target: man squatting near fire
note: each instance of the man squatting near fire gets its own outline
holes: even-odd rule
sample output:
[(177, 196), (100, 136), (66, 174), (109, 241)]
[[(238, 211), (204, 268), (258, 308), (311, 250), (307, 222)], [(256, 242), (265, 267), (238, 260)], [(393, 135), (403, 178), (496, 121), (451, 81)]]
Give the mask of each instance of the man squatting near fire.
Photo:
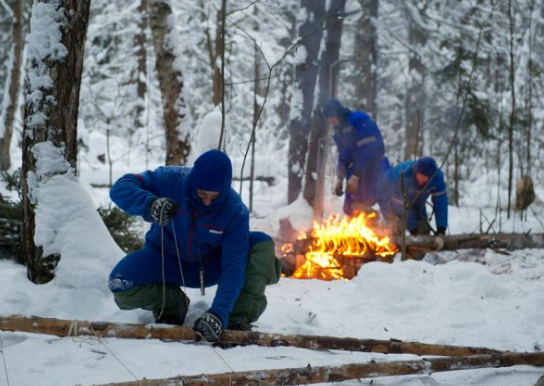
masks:
[[(448, 225), (448, 198), (444, 175), (433, 158), (429, 157), (422, 157), (415, 161), (410, 161), (402, 163), (388, 170), (379, 181), (378, 188), (381, 201), (386, 203), (380, 206), (381, 213), (388, 224), (396, 235), (402, 234), (402, 229), (407, 229), (411, 235), (429, 235), (433, 229), (429, 223), (426, 207), (427, 198), (431, 197), (436, 224), (435, 238), (433, 248), (438, 251), (444, 247), (444, 235)], [(412, 252), (408, 257), (421, 259), (425, 254)], [(405, 209), (405, 200), (408, 207), (406, 223), (406, 228), (403, 224), (403, 217)]]
[(147, 221), (152, 222), (151, 229), (146, 233), (144, 247), (125, 256), (113, 269), (109, 278), (109, 287), (119, 308), (124, 310), (141, 309), (152, 311), (158, 323), (183, 324), (189, 308), (190, 300), (180, 287), (201, 288), (218, 285), (211, 307), (194, 322), (195, 337), (209, 341), (217, 341), (226, 325), (230, 329), (249, 330), (266, 308), (265, 286), (279, 282), (281, 264), (274, 254), (274, 244), (271, 238), (262, 232), (249, 232), (249, 212), (238, 194), (231, 188), (232, 176), (232, 166), (229, 157), (219, 150), (211, 150), (198, 157), (193, 167), (179, 166), (165, 166), (139, 174), (126, 174), (113, 185), (110, 194), (112, 201), (128, 214), (141, 216)]
[(334, 190), (335, 194), (339, 196), (343, 194), (344, 178), (346, 182), (346, 191), (343, 210), (346, 215), (352, 216), (360, 212), (370, 213), (374, 204), (379, 203), (380, 198), (377, 191), (377, 180), (391, 167), (385, 153), (385, 148), (381, 132), (376, 124), (368, 114), (360, 111), (352, 111), (335, 99), (329, 99), (323, 107), (323, 114), (328, 120), (334, 130), (333, 138), (338, 148), (337, 179)]

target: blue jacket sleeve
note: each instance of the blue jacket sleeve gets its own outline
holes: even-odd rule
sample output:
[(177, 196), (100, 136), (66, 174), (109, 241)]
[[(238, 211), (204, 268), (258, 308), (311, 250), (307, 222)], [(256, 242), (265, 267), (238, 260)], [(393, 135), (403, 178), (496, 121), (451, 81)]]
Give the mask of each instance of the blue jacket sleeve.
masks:
[(221, 244), (222, 252), (222, 273), (218, 283), (218, 288), (210, 310), (219, 316), (226, 327), (229, 316), (244, 284), (247, 261), (247, 257), (249, 249), (249, 214), (247, 208), (240, 202), (240, 211), (229, 223), (227, 227)]
[(151, 221), (149, 214), (149, 207), (152, 201), (159, 196), (156, 180), (163, 172), (161, 167), (155, 171), (149, 171), (139, 174), (126, 174), (116, 181), (110, 192), (110, 198), (118, 207), (129, 214), (143, 217), (147, 221)]
[(447, 190), (442, 171), (440, 171), (435, 178), (436, 178), (436, 188), (431, 197), (434, 207), (436, 219), (436, 227), (447, 228), (448, 224), (448, 201)]
[(381, 176), (378, 180), (377, 185), (377, 201), (379, 205), (381, 213), (384, 218), (389, 216), (389, 202), (391, 198), (392, 192), (392, 184), (394, 183), (391, 179), (391, 171), (388, 171)]

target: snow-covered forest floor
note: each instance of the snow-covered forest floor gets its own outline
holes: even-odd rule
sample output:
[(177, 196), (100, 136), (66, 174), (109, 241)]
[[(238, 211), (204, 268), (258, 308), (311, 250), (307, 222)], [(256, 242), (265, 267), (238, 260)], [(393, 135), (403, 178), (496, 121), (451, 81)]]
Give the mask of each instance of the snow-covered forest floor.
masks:
[[(264, 332), (341, 336), (382, 339), (392, 338), (441, 344), (478, 346), (526, 352), (542, 351), (544, 343), (544, 263), (542, 250), (522, 250), (505, 253), (488, 250), (449, 252), (429, 255), (421, 262), (367, 263), (353, 280), (326, 281), (283, 279), (278, 284), (267, 288), (269, 306), (254, 328)], [(418, 358), (411, 355), (389, 355), (332, 351), (321, 352), (294, 348), (239, 347), (228, 349), (213, 348), (205, 345), (115, 339), (67, 338), (21, 333), (0, 332), (4, 364), (0, 364), (0, 385), (35, 386), (63, 386), (88, 385), (205, 373), (331, 365)], [(123, 254), (110, 237), (94, 208), (107, 202), (107, 189), (91, 189), (82, 173), (81, 183), (62, 180), (54, 181), (48, 187), (54, 211), (45, 215), (55, 219), (57, 239), (62, 245), (62, 257), (55, 280), (45, 285), (35, 285), (26, 279), (25, 267), (0, 259), (0, 315), (22, 314), (56, 318), (122, 322), (153, 323), (151, 313), (144, 311), (119, 311), (107, 287), (107, 274)], [(542, 369), (525, 366), (511, 368), (456, 371), (426, 375), (380, 378), (343, 382), (347, 384), (400, 385), (533, 385), (543, 373)], [(254, 203), (256, 210), (251, 220), (253, 229), (276, 234), (280, 217), (289, 217), (296, 228), (301, 229), (310, 225), (312, 218), (311, 210), (300, 200), (287, 207), (285, 200), (286, 180), (279, 180), (276, 185), (258, 184)], [(483, 178), (473, 185), (467, 197), (472, 197), (472, 206), (465, 202), (461, 209), (450, 207), (450, 234), (477, 232), (495, 217), (492, 195)], [(543, 231), (536, 214), (544, 212), (537, 204), (523, 223), (517, 213), (508, 221), (504, 212), (494, 221), (503, 231)], [(203, 298), (197, 290), (187, 289), (192, 302), (186, 323), (190, 325), (211, 304), (214, 294), (213, 287)], [(339, 212), (342, 199), (328, 197), (327, 210)]]

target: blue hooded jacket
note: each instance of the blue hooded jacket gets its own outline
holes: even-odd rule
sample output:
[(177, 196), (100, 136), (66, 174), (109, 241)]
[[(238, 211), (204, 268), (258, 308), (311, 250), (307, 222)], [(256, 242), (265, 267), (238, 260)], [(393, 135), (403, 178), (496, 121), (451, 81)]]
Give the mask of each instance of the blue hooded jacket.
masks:
[[(446, 229), (448, 225), (448, 199), (446, 186), (443, 173), (436, 165), (436, 162), (431, 157), (424, 157), (417, 161), (411, 161), (402, 163), (395, 167), (388, 170), (379, 183), (379, 192), (381, 199), (388, 203), (380, 208), (384, 217), (391, 215), (402, 217), (404, 210), (404, 201), (402, 183), (404, 179), (404, 187), (407, 194), (408, 201), (411, 205), (408, 211), (407, 224), (407, 230), (417, 229), (417, 219), (427, 218), (426, 205), (427, 198), (430, 196), (434, 206), (437, 227)], [(415, 175), (418, 171), (430, 177), (435, 175), (426, 186), (425, 190), (416, 183)]]
[[(249, 243), (249, 212), (238, 194), (231, 188), (232, 168), (229, 158), (223, 153), (217, 150), (212, 150), (200, 155), (193, 168), (180, 166), (165, 166), (139, 174), (127, 174), (120, 178), (111, 189), (110, 197), (119, 207), (129, 214), (142, 216), (146, 221), (151, 221), (149, 209), (152, 200), (161, 197), (169, 198), (181, 204), (178, 212), (164, 229), (164, 243), (165, 253), (176, 256), (174, 228), (181, 260), (195, 263), (204, 263), (210, 259), (221, 259), (221, 273), (216, 294), (210, 310), (219, 316), (225, 324), (244, 283)], [(145, 237), (146, 246), (161, 251), (161, 227), (154, 221)], [(197, 195), (197, 189), (219, 192), (219, 196), (206, 206)]]

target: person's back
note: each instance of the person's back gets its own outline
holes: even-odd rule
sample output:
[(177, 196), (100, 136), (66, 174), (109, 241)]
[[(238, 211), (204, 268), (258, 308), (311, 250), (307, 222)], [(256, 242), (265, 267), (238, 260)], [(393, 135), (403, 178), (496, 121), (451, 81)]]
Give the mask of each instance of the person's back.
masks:
[(370, 212), (372, 207), (378, 200), (376, 189), (376, 183), (390, 166), (389, 162), (385, 154), (385, 148), (382, 135), (377, 125), (368, 114), (360, 111), (353, 111), (343, 106), (335, 99), (331, 99), (323, 106), (323, 115), (329, 119), (329, 123), (333, 126), (334, 132), (333, 138), (338, 148), (337, 180), (334, 192), (339, 196), (343, 194), (343, 182), (346, 178), (346, 194), (344, 206), (344, 212), (348, 215), (354, 215), (358, 212)]

